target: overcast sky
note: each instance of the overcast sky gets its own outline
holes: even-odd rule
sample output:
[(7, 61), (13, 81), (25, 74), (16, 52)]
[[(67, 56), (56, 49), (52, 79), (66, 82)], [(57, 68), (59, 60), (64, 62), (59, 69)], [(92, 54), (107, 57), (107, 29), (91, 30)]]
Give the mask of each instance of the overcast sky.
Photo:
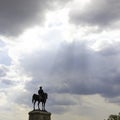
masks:
[(5, 120), (28, 120), (28, 112), (32, 110), (33, 106), (31, 100), (32, 95), (37, 92), (40, 86), (43, 86), (44, 91), (48, 93), (48, 99), (46, 105), (47, 110), (52, 113), (52, 120), (61, 120), (65, 119), (74, 120), (100, 120), (107, 119), (110, 114), (118, 114), (120, 111), (120, 13), (120, 0), (0, 0), (0, 114), (0, 119)]

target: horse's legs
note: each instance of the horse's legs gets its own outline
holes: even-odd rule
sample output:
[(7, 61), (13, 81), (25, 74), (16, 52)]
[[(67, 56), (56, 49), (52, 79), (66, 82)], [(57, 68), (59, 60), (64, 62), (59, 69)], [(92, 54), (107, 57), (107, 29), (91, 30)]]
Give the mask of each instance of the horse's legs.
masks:
[(45, 105), (43, 101), (42, 104), (42, 110), (45, 110)]
[(35, 105), (36, 101), (34, 101), (33, 106), (34, 111), (35, 109)]
[(42, 103), (42, 111), (43, 109), (43, 101)]
[(40, 109), (39, 105), (40, 103), (38, 100), (38, 109)]
[(44, 111), (45, 109), (45, 102), (44, 104)]
[(42, 110), (44, 110), (43, 107), (43, 101), (42, 104)]

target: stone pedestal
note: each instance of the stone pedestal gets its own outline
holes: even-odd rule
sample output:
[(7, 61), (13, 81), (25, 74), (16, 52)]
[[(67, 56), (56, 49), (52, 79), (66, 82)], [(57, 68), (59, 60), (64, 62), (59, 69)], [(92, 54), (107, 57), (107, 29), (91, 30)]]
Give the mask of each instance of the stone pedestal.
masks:
[(38, 110), (34, 110), (30, 112), (29, 113), (29, 120), (51, 120), (51, 113), (44, 111)]

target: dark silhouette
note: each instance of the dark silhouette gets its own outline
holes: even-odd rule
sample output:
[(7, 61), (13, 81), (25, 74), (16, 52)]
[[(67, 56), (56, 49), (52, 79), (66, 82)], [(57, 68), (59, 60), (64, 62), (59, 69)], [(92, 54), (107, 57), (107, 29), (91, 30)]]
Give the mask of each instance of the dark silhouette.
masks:
[(42, 96), (43, 97), (44, 92), (42, 88), (42, 86), (40, 86), (40, 89), (38, 91), (39, 96)]
[(120, 112), (118, 115), (114, 114), (116, 115), (112, 114), (110, 115), (107, 120), (120, 120)]
[(45, 104), (48, 97), (48, 94), (47, 93), (43, 93), (45, 92), (41, 89), (43, 88), (41, 86), (38, 92), (39, 95), (35, 94), (33, 94), (32, 98), (33, 108), (35, 111), (35, 103), (38, 102), (38, 110), (40, 110), (40, 109), (39, 105), (41, 101), (42, 103), (42, 110), (45, 111), (46, 111), (45, 108)]

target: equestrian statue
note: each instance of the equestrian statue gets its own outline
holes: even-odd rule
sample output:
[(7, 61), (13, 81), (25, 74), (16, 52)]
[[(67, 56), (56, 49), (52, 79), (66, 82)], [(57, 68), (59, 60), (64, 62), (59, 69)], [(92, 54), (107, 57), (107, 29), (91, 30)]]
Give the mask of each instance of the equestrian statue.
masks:
[(37, 101), (38, 103), (38, 110), (40, 110), (40, 107), (39, 106), (41, 101), (42, 105), (42, 111), (46, 111), (45, 108), (45, 104), (48, 97), (48, 94), (43, 91), (42, 87), (41, 85), (39, 91), (38, 89), (38, 94), (33, 94), (32, 98), (33, 108), (35, 111), (35, 105)]

